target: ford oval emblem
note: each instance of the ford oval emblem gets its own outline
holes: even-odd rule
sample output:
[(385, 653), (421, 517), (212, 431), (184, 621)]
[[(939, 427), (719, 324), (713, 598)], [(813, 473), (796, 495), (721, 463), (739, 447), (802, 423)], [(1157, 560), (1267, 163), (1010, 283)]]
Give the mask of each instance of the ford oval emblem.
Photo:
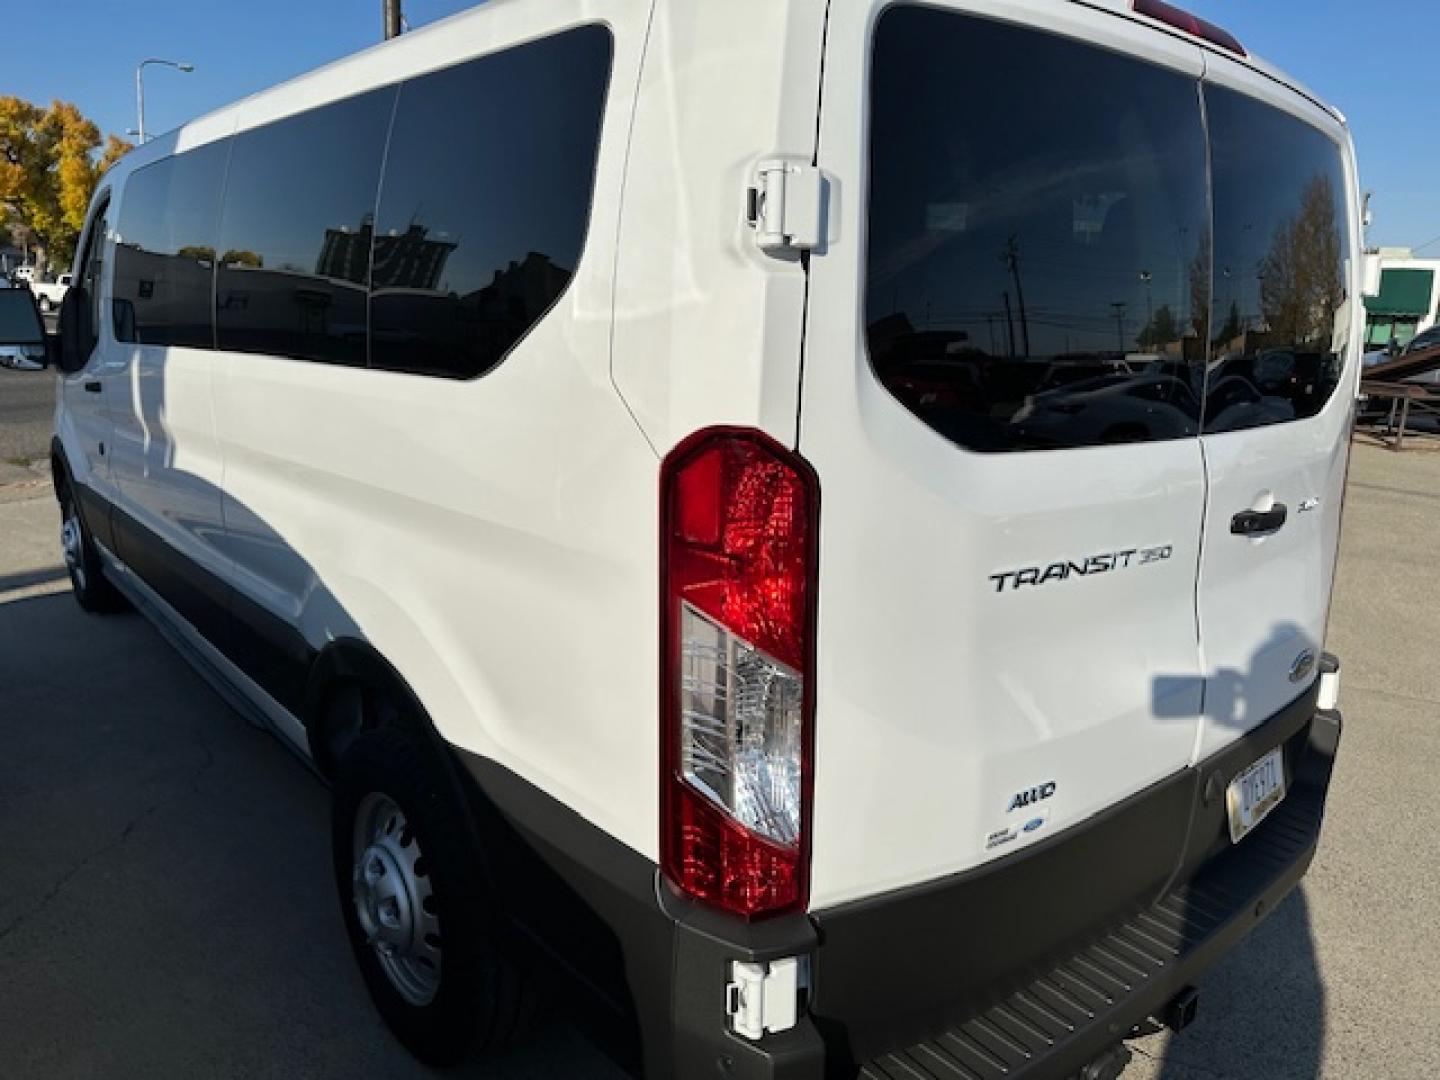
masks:
[(1306, 649), (1297, 656), (1292, 665), (1289, 672), (1289, 681), (1293, 683), (1299, 683), (1315, 669), (1316, 655), (1313, 649)]
[(1032, 819), (1025, 824), (1023, 828), (1025, 832), (1032, 832), (1042, 827), (1045, 823), (1044, 817), (1038, 817)]

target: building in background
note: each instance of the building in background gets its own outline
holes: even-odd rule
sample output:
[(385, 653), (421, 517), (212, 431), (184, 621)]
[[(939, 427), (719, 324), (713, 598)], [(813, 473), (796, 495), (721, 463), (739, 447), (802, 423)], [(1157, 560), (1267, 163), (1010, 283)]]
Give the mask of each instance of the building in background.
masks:
[(1374, 294), (1364, 296), (1367, 314), (1366, 349), (1384, 348), (1393, 341), (1402, 346), (1436, 323), (1440, 298), (1440, 259), (1415, 258), (1411, 249), (1400, 247), (1381, 247), (1365, 254), (1365, 281)]

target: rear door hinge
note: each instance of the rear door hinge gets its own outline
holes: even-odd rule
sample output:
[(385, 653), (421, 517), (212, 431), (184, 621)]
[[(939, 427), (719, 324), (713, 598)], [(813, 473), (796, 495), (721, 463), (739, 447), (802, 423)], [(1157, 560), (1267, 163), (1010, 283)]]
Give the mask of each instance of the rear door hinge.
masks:
[(775, 158), (763, 160), (757, 166), (753, 183), (747, 190), (746, 216), (748, 224), (755, 230), (756, 244), (765, 252), (809, 251), (823, 244), (825, 237), (825, 180), (819, 167), (800, 161)]
[(736, 1033), (749, 1040), (758, 1040), (766, 1033), (788, 1030), (796, 1025), (798, 1014), (798, 998), (801, 982), (800, 959), (793, 957), (762, 963), (732, 962), (726, 988), (726, 1012)]

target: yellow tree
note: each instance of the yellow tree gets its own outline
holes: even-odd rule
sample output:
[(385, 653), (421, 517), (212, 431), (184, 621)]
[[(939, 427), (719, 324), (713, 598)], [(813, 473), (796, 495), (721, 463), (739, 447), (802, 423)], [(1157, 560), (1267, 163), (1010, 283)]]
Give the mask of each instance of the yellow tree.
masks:
[(0, 96), (0, 221), (19, 226), (33, 239), (42, 272), (48, 262), (69, 263), (95, 186), (104, 172), (132, 146), (111, 135), (102, 146), (99, 130), (72, 104), (56, 101), (45, 109), (17, 97)]

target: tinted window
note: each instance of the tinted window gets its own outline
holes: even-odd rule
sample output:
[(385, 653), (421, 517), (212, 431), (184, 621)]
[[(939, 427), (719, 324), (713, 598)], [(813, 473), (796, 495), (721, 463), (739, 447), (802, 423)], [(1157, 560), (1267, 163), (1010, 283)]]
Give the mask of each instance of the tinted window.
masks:
[(610, 34), (602, 27), (586, 27), (405, 83), (401, 89), (377, 218), (371, 310), (372, 366), (453, 377), (474, 377), (492, 368), (545, 313), (565, 289), (577, 265), (588, 220), (610, 58)]
[(1215, 235), (1212, 361), (1204, 430), (1225, 431), (1308, 417), (1319, 411), (1339, 382), (1344, 344), (1337, 339), (1337, 315), (1345, 298), (1344, 267), (1348, 254), (1343, 170), (1339, 146), (1318, 130), (1273, 108), (1223, 88), (1205, 88), (1212, 147)]
[(1197, 432), (1210, 272), (1205, 148), (1196, 80), (1057, 36), (917, 7), (901, 7), (884, 14), (877, 29), (873, 65), (866, 321), (870, 360), (879, 379), (913, 414), (952, 440), (975, 450), (999, 451), (1174, 438)]
[(155, 163), (136, 172), (126, 183), (119, 218), (113, 293), (114, 330), (117, 340), (149, 344), (212, 347), (212, 297), (216, 229), (220, 195), (229, 149), (228, 139)]
[(85, 300), (88, 308), (84, 325), (83, 336), (79, 342), (82, 353), (88, 357), (97, 345), (101, 325), (100, 302), (106, 244), (109, 228), (109, 204), (105, 203), (92, 219), (82, 256), (80, 285), (85, 291)]
[(360, 365), (366, 363), (366, 294), (374, 204), (396, 89), (388, 88), (351, 98), (236, 136), (227, 178), (217, 251), (221, 252), (216, 293), (218, 346), (224, 349), (266, 353), (334, 363)]

